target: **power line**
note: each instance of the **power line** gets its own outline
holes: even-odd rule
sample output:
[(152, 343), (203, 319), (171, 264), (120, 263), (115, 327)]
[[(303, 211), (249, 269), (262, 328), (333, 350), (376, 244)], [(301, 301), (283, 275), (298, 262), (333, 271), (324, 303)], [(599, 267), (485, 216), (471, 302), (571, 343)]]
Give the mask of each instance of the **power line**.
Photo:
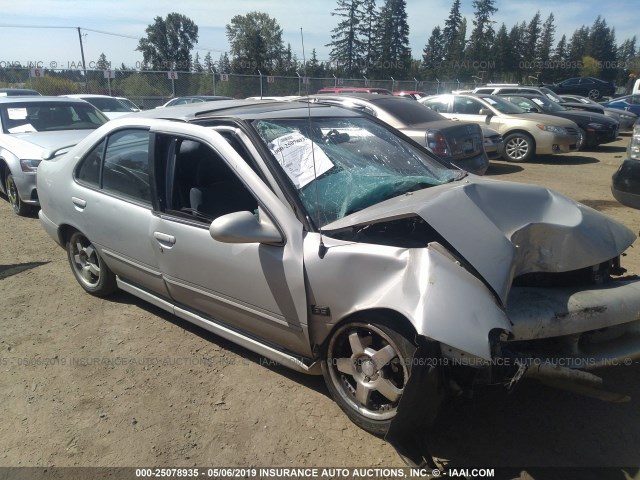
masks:
[[(85, 31), (107, 35), (131, 39), (140, 40), (140, 37), (139, 37), (100, 30), (82, 27), (60, 26), (27, 25), (5, 24), (0, 24), (0, 28), (25, 28), (48, 29), (75, 29), (79, 28)], [(202, 46), (194, 46), (193, 49), (196, 50), (212, 52), (223, 53), (225, 52), (225, 50), (209, 48)]]

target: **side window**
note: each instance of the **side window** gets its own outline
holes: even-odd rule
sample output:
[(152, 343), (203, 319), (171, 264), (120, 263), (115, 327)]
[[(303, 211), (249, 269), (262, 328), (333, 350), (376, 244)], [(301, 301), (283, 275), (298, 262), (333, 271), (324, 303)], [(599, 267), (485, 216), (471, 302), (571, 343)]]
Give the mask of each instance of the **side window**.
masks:
[(454, 97), (454, 106), (453, 113), (478, 115), (483, 106), (478, 102), (475, 99), (463, 97)]
[(106, 144), (106, 140), (102, 140), (97, 146), (93, 148), (89, 154), (85, 157), (77, 169), (75, 176), (78, 181), (83, 184), (99, 188), (100, 184), (100, 169)]
[(102, 188), (106, 191), (150, 204), (151, 198), (149, 175), (149, 161), (148, 154), (149, 132), (144, 130), (125, 130), (115, 133), (109, 137), (105, 153), (102, 177)]
[(254, 212), (258, 207), (258, 202), (252, 194), (216, 151), (207, 145), (197, 141), (177, 138), (172, 142), (167, 142), (173, 146), (167, 150), (167, 164), (166, 210), (187, 215), (197, 220), (207, 223), (220, 216), (237, 211), (247, 211)]
[(437, 112), (444, 113), (448, 112), (448, 99), (439, 99), (429, 99), (422, 102), (424, 105)]

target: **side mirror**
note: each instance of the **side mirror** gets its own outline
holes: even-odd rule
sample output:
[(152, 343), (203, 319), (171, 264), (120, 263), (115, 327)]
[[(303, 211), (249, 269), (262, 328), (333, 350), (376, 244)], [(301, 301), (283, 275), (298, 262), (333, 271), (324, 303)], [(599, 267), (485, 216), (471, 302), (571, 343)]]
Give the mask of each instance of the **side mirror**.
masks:
[(212, 223), (209, 230), (211, 237), (216, 240), (225, 243), (252, 243), (275, 244), (282, 244), (284, 240), (280, 232), (270, 218), (259, 207), (258, 212), (258, 217), (249, 211), (243, 211), (235, 212), (216, 218)]
[(479, 115), (488, 116), (493, 116), (493, 112), (489, 109), (487, 108), (483, 108), (479, 110)]

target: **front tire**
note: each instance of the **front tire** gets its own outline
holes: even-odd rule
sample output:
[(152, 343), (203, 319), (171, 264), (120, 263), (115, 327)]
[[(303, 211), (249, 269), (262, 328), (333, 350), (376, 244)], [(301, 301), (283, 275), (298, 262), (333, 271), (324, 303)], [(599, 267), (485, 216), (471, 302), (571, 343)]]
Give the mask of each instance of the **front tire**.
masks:
[(114, 292), (117, 288), (115, 276), (102, 259), (96, 248), (89, 239), (79, 232), (74, 232), (67, 241), (66, 246), (69, 263), (76, 279), (85, 291), (93, 295), (101, 297), (108, 295)]
[(517, 163), (529, 161), (535, 153), (535, 144), (533, 138), (527, 134), (517, 132), (519, 133), (513, 133), (507, 136), (504, 141), (503, 152), (503, 158), (508, 161)]
[(587, 144), (586, 133), (586, 131), (581, 128), (579, 128), (580, 138), (576, 148), (579, 151), (583, 150)]
[(20, 216), (26, 216), (32, 211), (31, 206), (24, 203), (20, 197), (15, 181), (10, 171), (8, 169), (6, 173), (5, 184), (5, 190), (10, 204), (16, 214)]
[(588, 93), (588, 97), (594, 100), (600, 98), (601, 95), (599, 90), (597, 89), (591, 89)]
[(359, 322), (348, 323), (338, 328), (331, 337), (328, 343), (322, 365), (322, 372), (328, 388), (334, 400), (353, 422), (362, 428), (376, 435), (386, 434), (393, 419), (404, 388), (409, 379), (411, 362), (417, 347), (407, 336), (399, 333), (389, 326), (389, 322), (380, 319), (372, 322)]

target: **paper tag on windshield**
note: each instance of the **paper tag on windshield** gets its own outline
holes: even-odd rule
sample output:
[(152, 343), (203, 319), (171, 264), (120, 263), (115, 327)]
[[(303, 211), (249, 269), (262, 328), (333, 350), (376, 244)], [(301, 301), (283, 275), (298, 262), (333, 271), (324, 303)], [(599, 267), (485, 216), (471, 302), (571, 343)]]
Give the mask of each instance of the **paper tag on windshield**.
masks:
[(28, 123), (16, 127), (10, 128), (9, 127), (8, 132), (12, 134), (19, 133), (29, 133), (38, 131), (30, 124)]
[(27, 109), (25, 108), (8, 108), (7, 111), (8, 116), (10, 120), (23, 120), (27, 118)]
[[(296, 132), (275, 139), (268, 145), (271, 151), (294, 184), (297, 189), (301, 189), (312, 181), (326, 172), (331, 169), (334, 165), (324, 152), (315, 144), (309, 139), (300, 133)], [(315, 163), (315, 173), (314, 170), (314, 161)]]

